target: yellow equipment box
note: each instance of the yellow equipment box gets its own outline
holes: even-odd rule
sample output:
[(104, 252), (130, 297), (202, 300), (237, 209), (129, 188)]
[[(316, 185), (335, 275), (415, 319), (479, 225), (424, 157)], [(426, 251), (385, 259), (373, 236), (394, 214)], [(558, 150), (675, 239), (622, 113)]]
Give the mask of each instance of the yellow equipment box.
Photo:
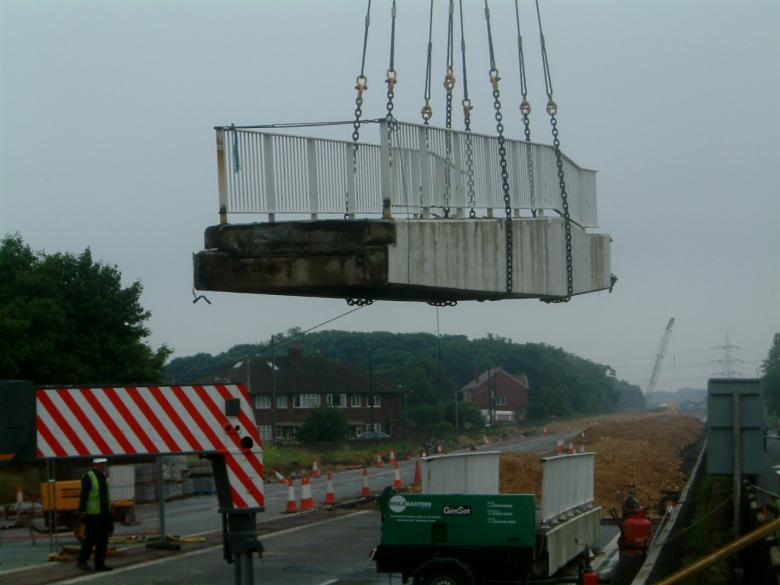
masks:
[[(81, 480), (73, 480), (71, 481), (59, 481), (51, 483), (41, 483), (40, 487), (43, 509), (46, 510), (55, 509), (59, 511), (69, 511), (78, 509), (81, 489)], [(53, 502), (54, 506), (50, 508), (50, 495), (53, 491)]]

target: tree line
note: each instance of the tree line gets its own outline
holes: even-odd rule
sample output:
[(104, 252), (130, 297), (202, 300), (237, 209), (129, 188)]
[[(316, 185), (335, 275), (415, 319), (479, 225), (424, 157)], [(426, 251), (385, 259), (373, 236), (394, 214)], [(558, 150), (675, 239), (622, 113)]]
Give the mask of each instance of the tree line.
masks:
[[(329, 330), (301, 335), (299, 329), (292, 329), (283, 335), (275, 335), (277, 356), (286, 352), (286, 340), (294, 338), (303, 353), (342, 360), (372, 371), (373, 375), (409, 390), (410, 417), (414, 423), (429, 424), (449, 420), (447, 409), (454, 401), (456, 392), (481, 372), (500, 365), (510, 374), (525, 373), (529, 381), (529, 417), (534, 419), (614, 412), (618, 409), (644, 409), (644, 399), (639, 388), (615, 378), (612, 368), (569, 353), (561, 348), (539, 343), (518, 343), (506, 338), (489, 334), (482, 339), (470, 339), (464, 335), (434, 335), (426, 333), (355, 332)], [(270, 339), (267, 343), (237, 345), (218, 355), (204, 353), (173, 359), (165, 369), (169, 383), (182, 383), (195, 380), (248, 355), (262, 355), (270, 357)]]

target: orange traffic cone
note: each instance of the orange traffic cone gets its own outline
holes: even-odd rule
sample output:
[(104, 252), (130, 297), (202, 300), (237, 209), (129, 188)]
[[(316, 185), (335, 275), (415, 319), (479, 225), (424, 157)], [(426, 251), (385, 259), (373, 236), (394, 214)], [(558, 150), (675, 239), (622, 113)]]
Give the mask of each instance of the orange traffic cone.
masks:
[(548, 434), (548, 428), (546, 427), (544, 427), (543, 432), (544, 432), (544, 436), (547, 436)]
[(563, 454), (564, 446), (563, 440), (564, 439), (560, 438), (557, 441), (557, 451), (558, 455), (562, 455)]
[(580, 453), (584, 453), (585, 451), (585, 446), (586, 445), (582, 444), (580, 446)]
[(286, 478), (276, 469), (274, 469), (274, 474), (278, 481), (287, 485), (290, 485), (290, 480)]
[(310, 482), (308, 476), (304, 475), (302, 479), (302, 483), (301, 502), (300, 506), (301, 510), (310, 510), (314, 508), (315, 504), (312, 493)]
[(443, 453), (443, 449), (441, 445), (437, 445), (436, 450), (437, 454), (441, 454)]
[(368, 472), (367, 467), (363, 466), (363, 486), (361, 492), (361, 497), (369, 497), (372, 495), (369, 484), (368, 477)]
[(414, 486), (416, 487), (420, 487), (422, 483), (422, 478), (420, 462), (419, 458), (416, 462), (414, 480)]
[(389, 460), (389, 464), (391, 465), (395, 465), (396, 461), (394, 451), (390, 451)]
[(329, 505), (333, 505), (336, 503), (335, 498), (335, 494), (333, 484), (333, 480), (332, 471), (329, 470), (327, 474), (327, 487), (325, 499), (325, 504)]
[(16, 505), (20, 505), (24, 503), (24, 498), (23, 489), (22, 485), (18, 484), (16, 486)]
[(570, 441), (569, 446), (569, 454), (573, 454), (575, 453), (575, 449), (573, 441)]
[(393, 486), (396, 489), (401, 489), (402, 487), (402, 482), (400, 476), (400, 470), (398, 462), (395, 462), (395, 472)]
[(377, 452), (376, 454), (375, 467), (379, 468), (383, 468), (384, 466), (381, 456), (381, 454)]
[(285, 513), (294, 513), (298, 512), (298, 505), (297, 507), (295, 492), (293, 482), (286, 479), (288, 487), (288, 494), (286, 506)]
[(311, 477), (312, 477), (316, 478), (321, 476), (321, 474), (319, 470), (318, 465), (316, 461), (315, 460), (312, 464)]

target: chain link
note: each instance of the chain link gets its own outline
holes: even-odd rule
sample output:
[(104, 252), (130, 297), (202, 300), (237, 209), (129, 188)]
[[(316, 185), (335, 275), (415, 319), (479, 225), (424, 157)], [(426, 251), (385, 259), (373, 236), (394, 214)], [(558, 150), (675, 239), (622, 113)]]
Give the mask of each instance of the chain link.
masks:
[(573, 273), (572, 242), (571, 225), (562, 156), (560, 148), (559, 132), (557, 126), (557, 105), (554, 101), (550, 100), (547, 106), (547, 112), (549, 115), (552, 128), (553, 142), (562, 206), (564, 221), (566, 264), (567, 286), (567, 295), (560, 297), (555, 297), (541, 300), (548, 303), (564, 303), (569, 302), (574, 292)]
[(438, 307), (454, 307), (458, 305), (458, 301), (452, 300), (446, 300), (444, 301), (428, 301), (427, 304), (431, 306)]
[(490, 78), (493, 89), (493, 93), (496, 127), (498, 142), (499, 161), (506, 220), (505, 246), (506, 262), (506, 292), (511, 293), (513, 289), (513, 240), (511, 200), (508, 176), (508, 165), (506, 157), (506, 144), (504, 134), (503, 116), (501, 112), (501, 106), (499, 85), (500, 79), (497, 69), (493, 68), (490, 71)]
[[(352, 154), (353, 174), (357, 176), (357, 157), (359, 134), (361, 123), (363, 99), (362, 95), (368, 88), (367, 77), (361, 73), (356, 79), (356, 83), (355, 88), (357, 92), (354, 111), (355, 117), (353, 124), (352, 140), (353, 140)], [(349, 207), (349, 193), (345, 189), (345, 208), (344, 219), (349, 219), (350, 212)]]
[(349, 306), (356, 306), (361, 307), (371, 305), (375, 302), (373, 299), (364, 299), (346, 298), (345, 300)]
[[(445, 218), (449, 218), (450, 212), (450, 207), (449, 203), (451, 195), (452, 183), (452, 136), (450, 132), (447, 132), (445, 136), (445, 183), (444, 206), (443, 210)], [(445, 126), (447, 130), (452, 129), (452, 96), (456, 81), (452, 67), (449, 65), (444, 81), (444, 86), (446, 90), (445, 121)]]

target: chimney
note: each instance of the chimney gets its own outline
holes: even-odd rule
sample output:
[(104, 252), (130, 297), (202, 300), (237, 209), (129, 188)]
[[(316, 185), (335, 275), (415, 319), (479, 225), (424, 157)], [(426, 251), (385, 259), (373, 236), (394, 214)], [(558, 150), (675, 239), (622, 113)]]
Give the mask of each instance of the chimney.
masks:
[(302, 354), (300, 344), (296, 341), (290, 345), (288, 352), (288, 357), (291, 365), (297, 369), (301, 370), (302, 366)]

